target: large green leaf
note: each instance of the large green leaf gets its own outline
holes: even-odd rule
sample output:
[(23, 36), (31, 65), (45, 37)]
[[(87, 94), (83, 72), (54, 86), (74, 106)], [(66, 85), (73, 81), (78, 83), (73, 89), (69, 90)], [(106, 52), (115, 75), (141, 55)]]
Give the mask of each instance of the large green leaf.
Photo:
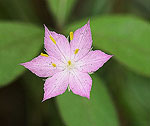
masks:
[(122, 118), (122, 121), (126, 122), (126, 125), (133, 126), (148, 126), (150, 122), (149, 118), (150, 112), (150, 99), (149, 101), (150, 95), (149, 91), (150, 89), (150, 78), (144, 77), (134, 73), (128, 70), (124, 67), (113, 60), (112, 59), (110, 64), (106, 64), (105, 70), (104, 68), (101, 72), (101, 74), (103, 78), (106, 82), (107, 83), (110, 90), (111, 91), (120, 111), (120, 114)]
[(41, 29), (35, 26), (28, 24), (18, 23), (0, 22), (0, 86), (6, 85), (7, 84), (12, 81), (22, 73), (25, 69), (21, 66), (19, 66), (20, 63), (28, 61), (36, 55), (42, 46), (43, 42), (43, 35), (44, 35)]
[(106, 88), (99, 78), (94, 75), (93, 80), (93, 86), (92, 88), (90, 100), (87, 99), (80, 96), (78, 96), (72, 93), (67, 91), (66, 93), (62, 95), (57, 97), (57, 101), (59, 109), (64, 120), (66, 124), (66, 125), (75, 126), (119, 126), (118, 121), (114, 106), (106, 89)]
[(126, 112), (127, 116), (129, 119), (132, 126), (148, 126), (150, 123), (149, 114), (150, 116), (150, 82), (150, 78), (146, 78), (138, 75), (136, 75), (132, 73), (127, 73), (126, 79), (124, 81), (121, 88), (120, 89), (121, 95), (118, 99), (121, 101), (122, 107), (123, 105), (125, 110), (126, 108)]
[[(115, 58), (123, 64), (127, 66), (134, 71), (147, 76), (150, 76), (150, 57), (149, 59), (150, 51), (150, 27), (149, 23), (138, 18), (133, 17), (129, 16), (103, 16), (105, 17), (101, 17), (93, 18), (91, 21), (91, 25), (93, 40), (93, 44), (94, 44), (96, 48), (104, 50), (114, 55), (114, 59)], [(87, 22), (87, 20), (85, 21), (77, 22), (73, 24), (67, 29), (67, 33), (80, 27)]]
[(72, 11), (72, 10), (74, 6), (77, 1), (78, 0), (48, 0), (48, 4), (50, 8), (50, 9), (52, 12), (59, 26), (62, 27), (67, 20)]

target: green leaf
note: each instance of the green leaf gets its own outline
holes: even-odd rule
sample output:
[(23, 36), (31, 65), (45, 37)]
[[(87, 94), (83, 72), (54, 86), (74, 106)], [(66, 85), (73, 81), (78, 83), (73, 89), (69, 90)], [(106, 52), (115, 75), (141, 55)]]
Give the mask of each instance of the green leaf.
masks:
[(128, 8), (128, 13), (133, 13), (135, 15), (143, 16), (144, 17), (148, 19), (149, 19), (150, 15), (149, 16), (150, 10), (150, 1), (148, 0), (132, 0), (134, 1), (129, 1), (125, 3), (128, 5), (126, 5)]
[[(149, 23), (138, 18), (133, 17), (129, 16), (105, 16), (101, 17), (93, 18), (91, 22), (91, 27), (93, 39), (93, 44), (94, 44), (96, 48), (104, 50), (114, 55), (113, 59), (114, 58), (118, 60), (118, 61), (134, 71), (147, 76), (150, 76), (150, 60), (149, 56), (150, 52), (150, 27)], [(67, 29), (67, 33), (80, 27), (84, 25), (83, 24), (87, 23), (87, 19), (86, 21), (77, 22), (73, 24)]]
[(19, 76), (25, 69), (21, 66), (19, 64), (30, 60), (39, 52), (41, 47), (42, 47), (43, 41), (43, 35), (44, 35), (40, 28), (37, 27), (29, 24), (18, 23), (0, 22), (0, 55), (1, 59), (0, 66), (0, 87), (5, 85), (9, 83)]
[(130, 120), (131, 125), (134, 126), (148, 126), (150, 123), (149, 117), (150, 113), (150, 92), (150, 78), (146, 78), (132, 73), (126, 73), (126, 78), (123, 83), (121, 89), (120, 87), (121, 97), (120, 95), (119, 100), (121, 101), (122, 107), (123, 105), (125, 110), (126, 108), (126, 114), (128, 114), (127, 116)]
[(33, 4), (33, 0), (31, 3), (31, 0), (1, 0), (0, 3), (0, 18), (3, 19), (8, 19), (6, 20), (11, 19), (20, 20), (26, 22), (37, 22), (35, 23), (39, 22), (39, 20), (36, 14), (34, 6), (36, 5)]
[(48, 0), (48, 4), (50, 8), (50, 10), (51, 10), (53, 14), (56, 19), (57, 22), (60, 27), (62, 27), (65, 23), (70, 15), (74, 6), (76, 5), (74, 4), (78, 1), (76, 0)]
[(89, 100), (86, 98), (79, 96), (76, 95), (71, 92), (66, 91), (66, 93), (62, 95), (57, 97), (57, 101), (59, 109), (64, 120), (66, 124), (66, 125), (75, 126), (114, 126), (118, 126), (118, 120), (115, 109), (108, 93), (106, 88), (103, 83), (98, 77), (94, 76), (93, 79), (93, 83), (90, 100)]
[(113, 60), (111, 60), (111, 63), (106, 64), (105, 68), (107, 68), (101, 71), (101, 74), (106, 83), (107, 83), (110, 90), (120, 111), (120, 115), (122, 119), (121, 121), (125, 123), (126, 121), (126, 125), (133, 126), (148, 126), (150, 122), (149, 118), (150, 112), (150, 99), (149, 101), (150, 95), (149, 91), (150, 89), (150, 78), (145, 77), (134, 73), (128, 70), (124, 67)]
[(97, 16), (95, 15), (105, 14), (111, 12), (114, 2), (115, 1), (109, 0), (89, 0), (85, 1), (79, 0), (78, 3), (78, 5), (74, 11), (75, 11), (74, 15), (73, 16), (74, 19), (75, 15), (78, 20), (79, 18), (82, 19), (86, 17)]

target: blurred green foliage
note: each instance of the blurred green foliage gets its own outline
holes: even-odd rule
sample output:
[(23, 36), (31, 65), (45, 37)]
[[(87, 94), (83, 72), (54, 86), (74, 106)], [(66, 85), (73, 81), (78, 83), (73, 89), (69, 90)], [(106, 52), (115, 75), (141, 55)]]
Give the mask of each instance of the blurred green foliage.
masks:
[(48, 124), (46, 125), (60, 126), (64, 126), (62, 121), (57, 110), (56, 103), (53, 99), (50, 99), (46, 104), (47, 101), (43, 103), (41, 103), (41, 102), (43, 98), (43, 80), (40, 78), (34, 75), (30, 72), (26, 72), (22, 77), (20, 80), (24, 82), (24, 86), (26, 98), (26, 111), (28, 116), (27, 117), (27, 124), (28, 126), (39, 125)]
[[(149, 91), (150, 87), (150, 78), (148, 78), (139, 74), (135, 73), (130, 70), (125, 68), (125, 66), (124, 66), (113, 60), (112, 59), (111, 64), (106, 64), (106, 69), (102, 69), (102, 72), (99, 74), (103, 77), (105, 84), (106, 82), (109, 86), (110, 84), (109, 89), (113, 96), (120, 112), (124, 112), (122, 113), (122, 117), (129, 121), (126, 121), (126, 125), (137, 126), (148, 126), (150, 122), (149, 118), (150, 108), (150, 101), (149, 99), (150, 95)], [(110, 70), (109, 68), (111, 67), (112, 69)], [(107, 73), (107, 76), (104, 75)], [(112, 84), (113, 82), (113, 86)]]
[[(115, 126), (119, 126), (118, 119), (112, 102), (105, 86), (103, 82), (97, 76), (93, 75), (93, 86), (91, 92), (90, 100), (87, 99), (76, 95), (71, 92), (67, 92), (63, 95), (57, 98), (57, 102), (61, 113), (66, 123), (66, 125), (77, 126), (85, 126), (83, 125), (89, 126), (94, 125), (92, 126), (97, 126), (101, 124), (103, 126), (108, 125)], [(109, 121), (107, 120), (108, 118), (109, 120)]]
[(121, 102), (122, 106), (123, 104), (126, 109), (127, 107), (127, 111), (126, 113), (131, 119), (131, 124), (137, 126), (146, 126), (150, 124), (149, 114), (150, 112), (150, 99), (149, 101), (150, 95), (149, 91), (150, 87), (150, 78), (146, 78), (132, 73), (127, 72), (126, 74), (126, 78), (122, 84), (122, 88), (121, 86), (120, 91), (121, 96), (119, 98)]
[(34, 9), (34, 7), (32, 1), (28, 0), (1, 0), (0, 3), (0, 18), (10, 20), (20, 20), (24, 22), (38, 22), (39, 20)]
[(48, 5), (50, 6), (50, 10), (52, 13), (55, 19), (55, 21), (59, 27), (63, 27), (68, 19), (69, 15), (71, 14), (76, 2), (76, 0), (48, 0)]
[[(1, 101), (0, 108), (0, 125), (11, 126), (34, 126), (32, 125), (41, 126), (45, 125), (50, 126), (85, 126), (111, 126), (148, 126), (150, 123), (150, 92), (149, 94), (150, 86), (150, 26), (149, 22), (150, 14), (150, 0), (66, 0), (1, 0), (0, 3), (0, 97)], [(114, 55), (112, 59), (107, 63), (97, 72), (92, 75), (93, 83), (90, 100), (75, 95), (71, 92), (66, 91), (66, 93), (51, 99), (43, 103), (41, 103), (43, 95), (43, 87), (44, 81), (27, 71), (23, 74), (24, 68), (18, 65), (19, 64), (30, 60), (39, 54), (43, 49), (44, 32), (43, 23), (50, 27), (50, 30), (54, 30), (60, 33), (68, 33), (80, 27), (87, 22), (90, 18), (94, 48), (102, 50)]]
[(19, 23), (15, 22), (16, 23), (6, 22), (0, 22), (0, 57), (1, 61), (0, 64), (1, 68), (0, 73), (1, 78), (0, 79), (0, 86), (2, 86), (9, 83), (14, 79), (18, 77), (24, 70), (24, 68), (20, 67), (19, 64), (25, 62), (29, 60), (34, 56), (38, 54), (36, 53), (41, 50), (40, 49), (42, 45), (41, 41), (43, 41), (42, 36), (43, 33), (41, 29), (37, 27), (30, 24)]

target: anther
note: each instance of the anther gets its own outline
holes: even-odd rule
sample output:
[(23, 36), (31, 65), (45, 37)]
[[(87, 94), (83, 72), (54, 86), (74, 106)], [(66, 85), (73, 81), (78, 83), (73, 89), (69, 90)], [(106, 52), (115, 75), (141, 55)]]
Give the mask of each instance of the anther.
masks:
[(52, 66), (55, 67), (56, 67), (56, 64), (52, 63)]
[(43, 53), (41, 53), (41, 57), (42, 56), (48, 57), (48, 55)]
[(69, 59), (68, 63), (69, 67), (71, 65), (71, 61)]
[(70, 32), (70, 40), (74, 39), (73, 38), (73, 32)]
[(75, 54), (77, 54), (79, 50), (80, 49), (76, 49), (74, 53)]

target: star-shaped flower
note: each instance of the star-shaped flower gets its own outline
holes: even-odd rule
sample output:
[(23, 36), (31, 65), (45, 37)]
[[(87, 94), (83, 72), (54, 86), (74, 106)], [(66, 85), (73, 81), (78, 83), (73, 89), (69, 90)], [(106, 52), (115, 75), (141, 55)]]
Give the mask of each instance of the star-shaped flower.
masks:
[(42, 54), (29, 62), (24, 63), (20, 64), (22, 65), (40, 77), (48, 77), (45, 82), (44, 87), (44, 96), (43, 101), (61, 94), (65, 92), (67, 88), (73, 92), (75, 94), (85, 97), (90, 98), (90, 93), (92, 84), (92, 80), (88, 73), (94, 72), (98, 70), (106, 62), (112, 57), (112, 55), (108, 55), (103, 52), (99, 50), (92, 51), (91, 49), (92, 43), (92, 39), (90, 27), (90, 22), (88, 21), (89, 22), (74, 32), (70, 32), (70, 44), (66, 37), (62, 35), (52, 31), (49, 31), (47, 27), (45, 25), (45, 33), (44, 44), (47, 54), (40, 53)]

